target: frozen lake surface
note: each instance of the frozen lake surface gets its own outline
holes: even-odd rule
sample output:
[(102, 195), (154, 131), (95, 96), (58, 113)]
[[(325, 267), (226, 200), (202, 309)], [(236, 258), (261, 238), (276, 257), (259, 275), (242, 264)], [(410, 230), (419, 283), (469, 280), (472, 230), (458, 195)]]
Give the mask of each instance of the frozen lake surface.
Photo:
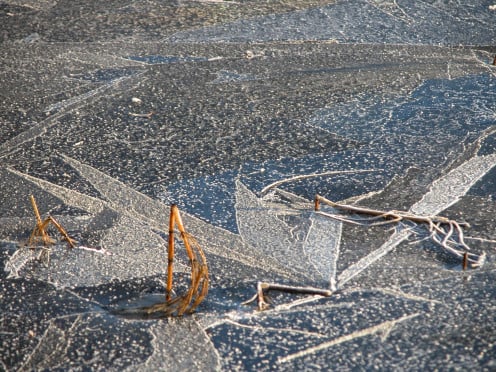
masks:
[[(88, 2), (78, 7), (62, 1), (4, 1), (0, 6), (2, 82), (0, 86), (0, 369), (10, 370), (188, 370), (441, 369), (495, 369), (495, 319), (496, 179), (496, 54), (495, 3), (488, 1), (264, 1)], [(209, 263), (210, 291), (195, 313), (178, 318), (151, 319), (122, 317), (116, 310), (159, 302), (165, 294), (169, 204), (179, 205), (186, 228), (202, 247)], [(322, 206), (321, 212), (313, 211), (315, 193), (341, 203), (387, 211), (400, 210), (434, 218), (444, 216), (458, 223), (436, 227), (409, 221), (377, 226), (347, 223), (365, 217)], [(50, 261), (38, 259), (41, 251), (24, 247), (36, 222), (29, 197), (35, 195), (42, 216), (53, 215), (79, 243), (70, 251), (62, 241), (51, 247)], [(265, 311), (244, 302), (254, 295), (258, 281), (331, 289), (332, 297), (270, 292), (271, 306)], [(178, 240), (175, 281), (178, 294), (189, 285), (189, 260)], [(463, 249), (463, 237), (473, 257), (486, 258), (482, 265), (463, 270), (463, 260), (447, 248)]]

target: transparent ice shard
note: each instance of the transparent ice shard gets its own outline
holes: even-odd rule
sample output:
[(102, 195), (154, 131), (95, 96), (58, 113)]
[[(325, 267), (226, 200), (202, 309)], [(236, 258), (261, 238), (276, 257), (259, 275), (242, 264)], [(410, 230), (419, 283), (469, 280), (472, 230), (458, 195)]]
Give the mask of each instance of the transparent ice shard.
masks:
[(260, 199), (238, 180), (236, 182), (236, 205), (235, 203), (238, 230), (240, 234), (246, 242), (256, 249), (275, 258), (285, 266), (291, 266), (293, 263), (291, 259), (291, 248), (296, 242), (294, 238), (291, 234), (290, 227), (278, 218), (274, 210), (268, 209)]
[[(238, 230), (245, 241), (261, 253), (273, 258), (282, 266), (309, 279), (313, 282), (324, 282), (331, 287), (335, 287), (336, 266), (341, 236), (341, 222), (324, 218), (313, 213), (311, 203), (307, 203), (307, 211), (291, 210), (291, 205), (268, 203), (264, 199), (259, 198), (237, 179), (236, 184), (236, 211)], [(292, 213), (297, 221), (294, 226), (285, 222), (281, 217)]]
[[(37, 255), (32, 253), (29, 248), (21, 247), (12, 256), (5, 267), (11, 275), (32, 275), (39, 279), (64, 287), (97, 285), (113, 279), (118, 279), (122, 280), (164, 273), (166, 268), (165, 249), (165, 241), (155, 232), (155, 226), (159, 226), (158, 222), (139, 216), (131, 203), (129, 209), (125, 209), (126, 203), (124, 198), (120, 199), (120, 203), (110, 203), (51, 183), (16, 171), (10, 171), (35, 184), (63, 201), (67, 205), (80, 208), (91, 215), (90, 226), (93, 222), (95, 230), (100, 229), (100, 237), (94, 250), (83, 249), (78, 246), (71, 250), (62, 245), (51, 246), (49, 253), (50, 261), (47, 265), (38, 264), (27, 267), (27, 264), (36, 260)], [(176, 266), (177, 271), (186, 270), (179, 260)], [(107, 220), (107, 226), (103, 227), (100, 220)], [(165, 221), (161, 232), (166, 230)], [(148, 212), (153, 213), (154, 209), (150, 208)], [(110, 183), (109, 176), (106, 181)]]
[(142, 218), (153, 225), (161, 225), (166, 223), (170, 209), (165, 205), (135, 190), (121, 182), (92, 167), (62, 154), (62, 159), (68, 164), (75, 169), (101, 193), (110, 203), (113, 208), (119, 211), (124, 211), (127, 213), (132, 213), (134, 217)]
[(4, 270), (8, 273), (8, 278), (15, 277), (19, 277), (21, 272), (23, 271), (28, 264), (38, 259), (39, 253), (36, 252), (27, 248), (22, 249), (18, 249), (12, 254), (7, 262), (6, 262)]
[(339, 337), (330, 341), (325, 342), (313, 347), (310, 347), (301, 351), (278, 359), (278, 363), (283, 363), (291, 361), (291, 360), (313, 354), (319, 351), (338, 345), (342, 343), (349, 342), (355, 339), (372, 335), (378, 333), (382, 333), (387, 335), (396, 324), (403, 322), (421, 315), (418, 313), (411, 314), (395, 319), (386, 321), (376, 325)]
[(126, 371), (139, 371), (162, 370), (165, 362), (168, 370), (185, 371), (187, 370), (194, 371), (220, 370), (220, 356), (205, 331), (199, 326), (198, 322), (190, 318), (176, 319), (170, 319), (164, 320), (168, 324), (156, 323), (150, 327), (150, 332), (153, 338), (152, 341), (153, 352), (147, 360), (143, 363), (127, 368)]
[(389, 253), (402, 242), (408, 239), (413, 232), (402, 225), (400, 226), (395, 233), (383, 244), (377, 249), (373, 251), (348, 267), (339, 274), (338, 283), (339, 288), (342, 288), (345, 284), (356, 276), (360, 274), (371, 265)]
[(339, 251), (342, 229), (342, 222), (324, 217), (320, 215), (312, 213), (310, 219), (311, 225), (304, 243), (303, 249), (307, 256), (309, 263), (313, 266), (315, 274), (318, 274), (321, 278), (329, 280), (330, 290), (336, 290), (336, 282), (337, 262), (339, 255)]

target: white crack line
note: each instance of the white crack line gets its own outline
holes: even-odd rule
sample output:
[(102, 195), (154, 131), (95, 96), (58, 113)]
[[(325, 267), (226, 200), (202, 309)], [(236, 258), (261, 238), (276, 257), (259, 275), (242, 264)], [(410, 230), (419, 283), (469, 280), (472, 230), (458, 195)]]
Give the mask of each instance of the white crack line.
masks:
[(254, 331), (263, 333), (268, 331), (295, 334), (299, 334), (313, 337), (322, 338), (326, 336), (321, 333), (308, 331), (289, 328), (265, 327), (261, 325), (252, 325), (244, 324), (237, 322), (233, 320), (225, 319), (223, 323), (231, 324), (237, 327), (249, 329)]
[[(354, 340), (354, 339), (376, 334), (376, 333), (383, 332), (387, 336), (395, 325), (404, 321), (411, 319), (420, 315), (420, 313), (414, 313), (416, 314), (407, 315), (400, 318), (384, 322), (374, 326), (350, 333), (332, 340), (313, 347), (308, 348), (296, 353), (287, 355), (287, 356), (278, 358), (277, 363), (279, 364), (286, 363), (295, 359), (303, 357), (331, 347), (337, 345)], [(380, 338), (383, 339), (384, 335)]]
[(444, 302), (425, 297), (419, 296), (405, 292), (398, 288), (375, 288), (377, 291), (385, 294), (403, 298), (415, 301), (431, 303), (436, 304), (441, 304)]
[(121, 85), (125, 88), (133, 85), (133, 82), (140, 78), (143, 73), (137, 73), (130, 75), (115, 79), (103, 85), (82, 94), (51, 105), (44, 112), (49, 113), (55, 110), (55, 113), (51, 115), (46, 119), (35, 125), (29, 129), (19, 134), (13, 138), (0, 144), (0, 158), (20, 150), (20, 146), (38, 137), (46, 132), (50, 128), (55, 125), (59, 124), (58, 119), (72, 111), (89, 103), (94, 98), (117, 86)]

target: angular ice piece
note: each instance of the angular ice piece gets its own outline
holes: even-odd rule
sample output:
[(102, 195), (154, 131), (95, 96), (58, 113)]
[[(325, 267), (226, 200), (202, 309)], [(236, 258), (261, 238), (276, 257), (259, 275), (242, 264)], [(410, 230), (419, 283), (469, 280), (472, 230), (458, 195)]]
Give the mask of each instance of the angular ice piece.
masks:
[(238, 180), (236, 182), (236, 201), (235, 205), (238, 230), (244, 241), (259, 251), (277, 259), (282, 265), (290, 267), (294, 264), (292, 258), (295, 252), (291, 249), (296, 243), (290, 232), (290, 228), (287, 224), (277, 217), (274, 210), (268, 209), (260, 199)]
[(305, 225), (304, 220), (309, 218), (310, 223), (308, 228), (304, 230), (304, 236), (300, 238), (295, 229), (277, 216), (286, 214), (291, 206), (283, 204), (277, 206), (273, 203), (266, 203), (249, 190), (241, 181), (236, 180), (236, 213), (238, 230), (244, 241), (261, 253), (277, 260), (279, 264), (294, 272), (307, 278), (314, 282), (326, 282), (332, 289), (335, 285), (336, 267), (341, 236), (341, 222), (319, 216), (311, 211), (311, 203), (308, 203), (309, 208), (308, 212), (293, 211), (302, 222), (300, 228)]
[(311, 225), (304, 243), (303, 249), (307, 256), (309, 262), (314, 268), (315, 274), (319, 274), (321, 278), (329, 280), (331, 290), (336, 290), (336, 281), (337, 261), (339, 256), (339, 252), (342, 230), (342, 222), (337, 220), (331, 219), (313, 212), (310, 218)]
[(496, 153), (491, 155), (477, 156), (471, 158), (432, 183), (430, 190), (416, 203), (410, 208), (410, 212), (425, 215), (436, 215), (451, 206), (457, 203), (461, 197), (465, 195), (473, 185), (496, 165)]

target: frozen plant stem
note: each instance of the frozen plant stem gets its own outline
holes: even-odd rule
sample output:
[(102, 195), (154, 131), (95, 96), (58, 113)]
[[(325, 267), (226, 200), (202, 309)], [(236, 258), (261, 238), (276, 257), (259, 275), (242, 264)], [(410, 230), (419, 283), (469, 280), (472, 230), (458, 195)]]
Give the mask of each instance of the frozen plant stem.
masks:
[(169, 221), (169, 225), (168, 248), (168, 263), (167, 274), (168, 272), (167, 278), (166, 297), (166, 301), (169, 301), (171, 299), (171, 295), (173, 283), (173, 263), (175, 250), (174, 237), (174, 215), (173, 209), (174, 205), (171, 206)]
[(36, 201), (32, 194), (30, 197), (31, 204), (33, 208), (36, 219), (36, 225), (31, 234), (28, 243), (29, 246), (33, 246), (40, 237), (42, 241), (44, 246), (48, 246), (56, 242), (50, 237), (46, 231), (46, 229), (50, 223), (55, 226), (60, 233), (67, 242), (70, 248), (75, 248), (75, 240), (69, 237), (68, 233), (66, 231), (53, 217), (49, 216), (43, 221), (42, 220), (37, 206)]
[[(469, 227), (469, 223), (462, 223), (440, 216), (427, 216), (417, 215), (409, 212), (392, 210), (393, 211), (384, 211), (333, 202), (319, 195), (316, 195), (314, 209), (320, 214), (324, 216), (337, 219), (346, 222), (358, 224), (363, 224), (363, 222), (372, 222), (371, 226), (395, 223), (406, 220), (419, 224), (428, 224), (431, 239), (447, 251), (463, 259), (463, 267), (466, 268), (469, 262), (472, 267), (477, 267), (482, 266), (485, 258), (484, 254), (479, 255), (468, 252), (471, 248), (464, 242), (464, 235), (462, 227)], [(357, 220), (345, 216), (326, 213), (319, 211), (321, 202), (335, 208), (347, 212), (372, 216), (373, 217), (363, 220)], [(457, 236), (456, 241), (452, 236)], [(377, 219), (382, 219), (382, 221), (377, 221)]]
[(265, 300), (264, 296), (268, 291), (273, 290), (289, 293), (301, 294), (318, 295), (327, 297), (332, 295), (332, 291), (313, 287), (292, 286), (274, 283), (258, 282), (257, 285), (257, 293), (251, 298), (242, 304), (248, 304), (256, 300), (257, 300), (258, 308), (261, 311), (265, 310), (270, 306)]
[[(170, 209), (169, 224), (168, 251), (167, 284), (166, 282), (166, 301), (152, 306), (145, 309), (148, 314), (161, 313), (167, 316), (172, 315), (182, 316), (185, 313), (192, 313), (205, 297), (208, 291), (208, 285), (209, 281), (208, 274), (208, 268), (206, 258), (201, 248), (196, 242), (185, 230), (177, 205), (173, 204)], [(191, 266), (191, 281), (188, 290), (185, 294), (172, 298), (173, 282), (173, 263), (175, 251), (175, 226), (177, 226), (184, 244)]]
[(29, 245), (32, 245), (32, 243), (35, 239), (35, 237), (41, 235), (42, 240), (44, 245), (47, 246), (53, 243), (53, 241), (48, 235), (45, 230), (35, 199), (33, 195), (31, 195), (30, 198), (31, 203), (36, 219), (36, 226), (34, 230), (33, 230), (29, 240)]
[(312, 174), (300, 175), (295, 176), (285, 179), (274, 182), (263, 188), (260, 193), (262, 195), (266, 194), (270, 190), (274, 188), (283, 184), (301, 180), (306, 179), (318, 177), (338, 175), (352, 173), (357, 173), (374, 172), (379, 170), (377, 169), (359, 169), (357, 170), (345, 170), (331, 171), (319, 173)]

